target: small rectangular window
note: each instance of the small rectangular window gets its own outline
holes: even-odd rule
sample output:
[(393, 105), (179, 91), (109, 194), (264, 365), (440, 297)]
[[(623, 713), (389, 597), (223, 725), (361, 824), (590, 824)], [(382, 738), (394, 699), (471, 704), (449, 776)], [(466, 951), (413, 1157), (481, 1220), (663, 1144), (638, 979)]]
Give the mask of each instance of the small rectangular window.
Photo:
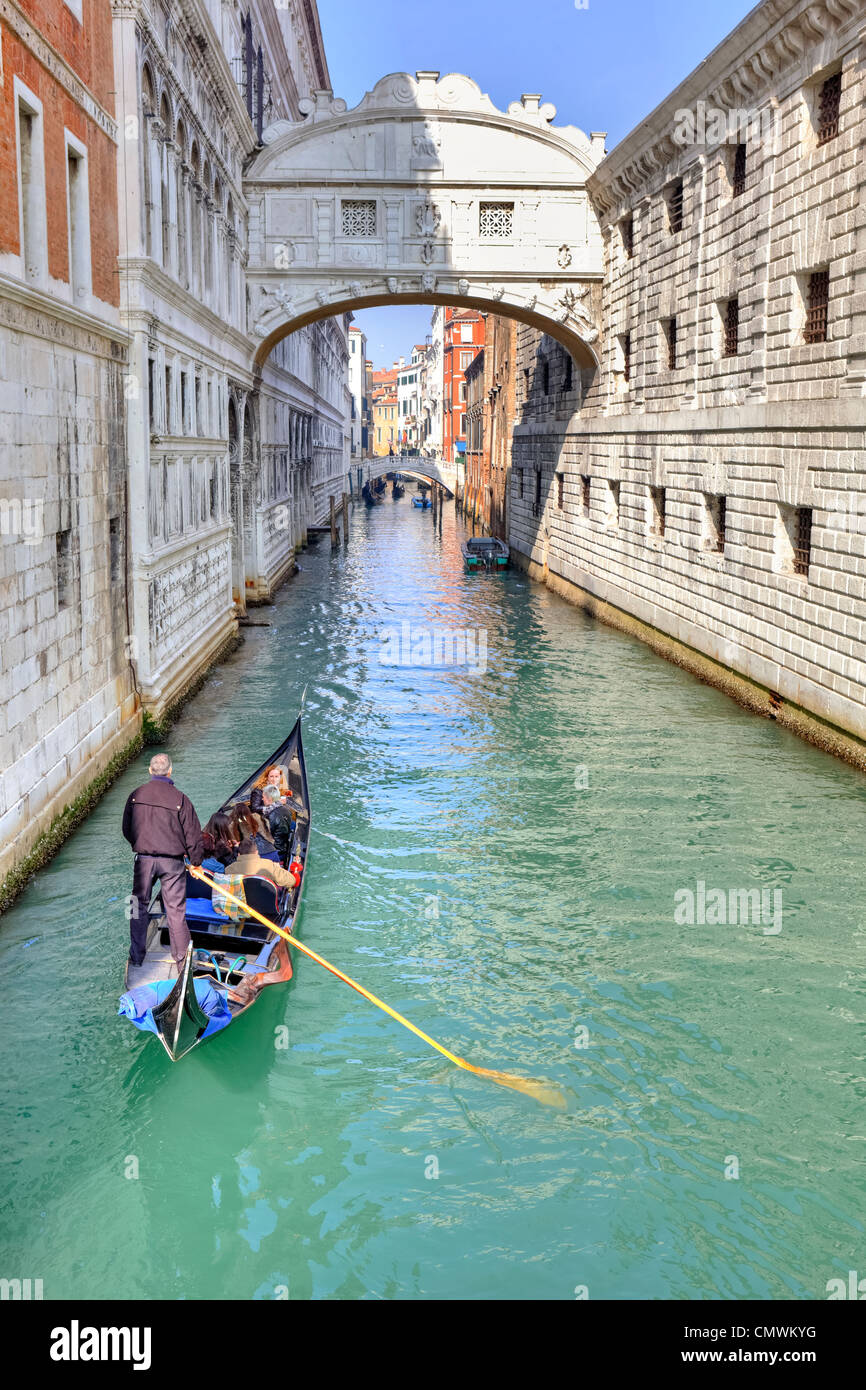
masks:
[(732, 182), (732, 197), (738, 197), (744, 195), (746, 184), (746, 144), (741, 142), (735, 148), (733, 161)]
[(811, 550), (812, 508), (799, 507), (795, 509), (794, 544), (794, 572), (799, 575), (808, 576), (810, 564)]
[(518, 471), (518, 494), (521, 499), (524, 497), (524, 469), (520, 468)]
[(824, 269), (809, 274), (806, 307), (806, 318), (804, 328), (804, 341), (809, 344), (827, 341), (829, 290), (829, 270)]
[(118, 583), (121, 578), (122, 534), (121, 529), (121, 518), (112, 516), (109, 520), (109, 571), (112, 584)]
[(561, 472), (557, 472), (556, 476), (557, 482), (557, 506), (559, 510), (563, 510), (564, 506), (564, 474)]
[(713, 494), (704, 494), (705, 510), (704, 544), (707, 549), (719, 553), (724, 553), (726, 542), (726, 496)]
[(168, 364), (165, 368), (165, 432), (169, 435), (171, 432), (173, 411), (172, 392), (172, 369)]
[(776, 538), (776, 556), (778, 566), (782, 571), (804, 577), (809, 575), (811, 552), (812, 509), (808, 507), (801, 507), (779, 504)]
[(620, 223), (620, 229), (623, 249), (626, 259), (632, 259), (634, 252), (634, 223), (633, 214), (628, 214)]
[(510, 202), (481, 202), (479, 209), (479, 234), (483, 239), (499, 240), (510, 239), (513, 234), (513, 218), (514, 204)]
[(822, 146), (838, 136), (839, 126), (842, 74), (838, 72), (825, 80), (821, 87), (818, 103), (818, 119), (817, 123), (818, 145)]
[(70, 528), (56, 533), (56, 590), (57, 608), (61, 611), (69, 607), (72, 600), (73, 576), (72, 533)]
[(342, 205), (342, 235), (347, 238), (362, 239), (376, 238), (377, 232), (376, 200), (361, 199), (359, 200), (343, 200)]
[(155, 379), (155, 364), (154, 359), (148, 358), (148, 401), (149, 421), (151, 432), (154, 432), (156, 422), (155, 418), (156, 402)]
[(189, 432), (189, 426), (188, 409), (189, 405), (188, 394), (188, 374), (183, 371), (180, 374), (181, 409), (181, 432), (185, 434)]
[(678, 364), (677, 349), (677, 321), (674, 316), (662, 322), (664, 337), (665, 341), (667, 364), (669, 370), (675, 370)]
[(583, 514), (588, 517), (590, 513), (591, 497), (591, 478), (587, 475), (581, 475), (581, 499)]
[(534, 495), (532, 511), (533, 516), (539, 516), (541, 511), (542, 474), (540, 469), (536, 469), (534, 483)]
[(620, 519), (620, 503), (621, 485), (619, 481), (612, 481), (608, 480), (608, 524), (612, 527), (618, 527)]
[(631, 334), (628, 332), (620, 336), (620, 341), (622, 357), (622, 370), (623, 380), (626, 384), (630, 381), (631, 377), (632, 356), (631, 351)]
[(542, 388), (545, 395), (549, 395), (550, 385), (550, 372), (549, 361), (545, 360), (542, 369)]
[(653, 536), (664, 537), (666, 520), (666, 488), (659, 486), (649, 488), (650, 502), (650, 531)]
[(684, 189), (682, 180), (678, 180), (668, 187), (666, 198), (667, 202), (668, 222), (669, 231), (672, 235), (677, 234), (683, 229), (683, 223)]
[(89, 202), (86, 160), (82, 154), (67, 144), (67, 210), (69, 241), (69, 280), (75, 299), (81, 299), (90, 292), (91, 284), (89, 212)]
[(727, 301), (724, 311), (724, 357), (730, 357), (737, 355), (738, 351), (739, 309), (738, 299), (735, 297)]
[(572, 390), (573, 380), (573, 360), (570, 354), (566, 350), (565, 357), (563, 383), (562, 391), (569, 392)]
[(205, 435), (205, 423), (202, 416), (201, 378), (196, 376), (194, 380), (194, 389), (196, 424), (196, 432), (199, 437)]

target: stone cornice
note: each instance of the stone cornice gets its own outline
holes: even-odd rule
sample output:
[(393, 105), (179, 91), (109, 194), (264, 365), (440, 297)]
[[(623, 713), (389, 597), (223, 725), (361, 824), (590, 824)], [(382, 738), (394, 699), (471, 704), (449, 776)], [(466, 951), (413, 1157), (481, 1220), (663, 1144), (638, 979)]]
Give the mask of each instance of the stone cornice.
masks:
[(104, 318), (67, 303), (47, 292), (0, 271), (0, 300), (18, 304), (36, 313), (107, 340), (113, 340), (125, 348), (129, 340), (129, 336), (119, 317), (119, 311), (110, 306), (106, 306), (113, 317)]
[(67, 61), (34, 27), (15, 0), (0, 0), (0, 19), (33, 55), (40, 64), (63, 88), (110, 140), (117, 143), (117, 125), (113, 117), (102, 105)]
[(763, 0), (671, 94), (603, 160), (586, 183), (594, 203), (603, 215), (627, 207), (656, 175), (683, 157), (684, 148), (674, 140), (675, 112), (693, 108), (698, 99), (724, 111), (757, 108), (768, 91), (786, 71), (797, 66), (807, 48), (863, 20), (863, 0)]
[[(230, 324), (180, 285), (157, 264), (148, 258), (119, 257), (118, 264), (121, 285), (128, 295), (132, 287), (130, 281), (159, 296), (173, 307), (200, 323), (203, 328), (211, 332), (220, 344), (229, 342), (241, 352), (243, 360), (250, 360), (256, 347), (253, 339), (241, 330)], [(142, 317), (155, 322), (168, 334), (186, 339), (199, 352), (205, 351), (207, 346), (162, 321), (157, 311), (142, 304), (131, 304), (123, 309), (123, 318), (131, 323)]]

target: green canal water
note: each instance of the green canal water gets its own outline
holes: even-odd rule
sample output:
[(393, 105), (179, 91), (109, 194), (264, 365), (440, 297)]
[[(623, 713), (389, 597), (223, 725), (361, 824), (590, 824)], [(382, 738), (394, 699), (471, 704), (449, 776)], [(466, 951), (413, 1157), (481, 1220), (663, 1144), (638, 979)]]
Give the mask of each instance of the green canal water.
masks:
[[(272, 990), (234, 1026), (176, 1065), (115, 1013), (125, 955), (131, 856), (119, 832), (122, 804), (146, 766), (140, 758), (0, 923), (2, 989), (2, 1276), (42, 1278), (45, 1298), (414, 1298), (663, 1299), (825, 1298), (828, 1279), (866, 1273), (866, 1013), (863, 854), (866, 843), (866, 781), (512, 572), (504, 578), (462, 575), (459, 524), (448, 510), (441, 537), (407, 498), (368, 514), (356, 508), (348, 554), (320, 541), (233, 658), (214, 673), (170, 734), (176, 779), (205, 816), (287, 733), (307, 685), (305, 732), (315, 819), (300, 932), (306, 941), (446, 1045), (480, 1064), (547, 1078), (565, 1090), (569, 1108), (558, 1112), (458, 1070), (310, 961), (299, 959), (291, 986)], [(715, 888), (768, 890), (783, 907), (778, 922), (683, 922), (677, 893)], [(470, 658), (461, 665), (424, 665), (432, 631), (468, 635)]]

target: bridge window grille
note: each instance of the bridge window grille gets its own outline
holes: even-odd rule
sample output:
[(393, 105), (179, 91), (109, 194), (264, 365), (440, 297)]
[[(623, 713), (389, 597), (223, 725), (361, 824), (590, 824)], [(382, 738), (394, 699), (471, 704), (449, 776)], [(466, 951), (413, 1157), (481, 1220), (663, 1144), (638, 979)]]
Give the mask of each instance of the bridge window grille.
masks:
[(678, 234), (683, 229), (683, 211), (684, 197), (683, 180), (678, 180), (670, 186), (667, 195), (668, 225), (669, 231), (672, 235)]
[(746, 143), (738, 143), (735, 149), (733, 165), (732, 186), (732, 197), (739, 197), (745, 192), (746, 180)]
[(369, 239), (377, 236), (376, 200), (345, 200), (342, 204), (342, 233), (344, 237), (360, 239)]
[(829, 270), (814, 271), (809, 277), (804, 338), (805, 343), (814, 343), (825, 342), (827, 338), (829, 291)]
[(838, 72), (825, 80), (821, 88), (818, 106), (818, 145), (822, 146), (836, 137), (839, 130), (840, 105), (842, 73)]
[(503, 202), (481, 202), (479, 212), (479, 232), (481, 237), (487, 239), (503, 240), (511, 238), (513, 234), (513, 222), (514, 204)]
[(658, 486), (649, 488), (650, 498), (650, 528), (651, 534), (660, 538), (665, 536), (666, 514), (666, 488)]
[(738, 351), (739, 311), (738, 298), (732, 298), (726, 302), (724, 320), (724, 357), (730, 357), (737, 355)]

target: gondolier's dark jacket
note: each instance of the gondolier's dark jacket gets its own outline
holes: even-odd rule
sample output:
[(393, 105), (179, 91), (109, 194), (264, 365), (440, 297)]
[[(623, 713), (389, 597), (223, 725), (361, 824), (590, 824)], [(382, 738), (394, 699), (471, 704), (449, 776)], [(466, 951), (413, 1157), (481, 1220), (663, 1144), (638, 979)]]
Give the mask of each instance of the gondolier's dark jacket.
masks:
[(150, 781), (131, 792), (125, 807), (122, 826), (123, 834), (136, 853), (155, 856), (188, 857), (194, 865), (200, 865), (205, 854), (200, 823), (191, 801), (177, 789), (169, 777), (152, 777)]

